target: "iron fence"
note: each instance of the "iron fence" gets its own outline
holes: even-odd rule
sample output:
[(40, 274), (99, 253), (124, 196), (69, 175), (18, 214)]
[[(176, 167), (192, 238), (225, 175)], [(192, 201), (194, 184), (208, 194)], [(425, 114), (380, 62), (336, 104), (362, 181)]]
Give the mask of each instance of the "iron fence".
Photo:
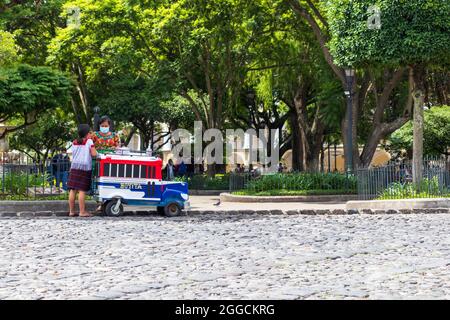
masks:
[(443, 158), (428, 158), (423, 161), (422, 171), (422, 175), (419, 183), (414, 183), (412, 174), (413, 168), (411, 161), (393, 162), (381, 167), (360, 168), (356, 170), (356, 174), (358, 183), (358, 195), (360, 200), (369, 200), (378, 199), (382, 200), (389, 199), (427, 198), (450, 197), (450, 160)]
[(27, 200), (48, 198), (57, 199), (67, 199), (67, 183), (70, 166), (70, 162), (68, 158), (60, 157), (53, 158), (38, 162), (30, 158), (27, 158), (14, 161), (8, 161), (2, 160), (0, 163), (0, 200)]
[(209, 177), (208, 175), (204, 174), (188, 174), (190, 175), (178, 176), (173, 180), (187, 182), (190, 190), (209, 190), (224, 191), (229, 189), (229, 185), (230, 181), (229, 174), (217, 174), (213, 177)]
[[(450, 197), (450, 160), (441, 158), (427, 159), (423, 162), (422, 178), (420, 183), (414, 184), (412, 180), (412, 163), (408, 161), (400, 162), (393, 162), (381, 167), (358, 168), (353, 176), (339, 173), (311, 173), (301, 172), (266, 174), (255, 171), (251, 172), (220, 174), (213, 178), (207, 176), (203, 174), (180, 177), (175, 179), (188, 182), (190, 189), (205, 190), (228, 190), (232, 192), (258, 193), (264, 195), (290, 194), (294, 195), (309, 194), (357, 194), (360, 200), (385, 199), (421, 198)], [(25, 200), (49, 198), (54, 199), (67, 199), (67, 183), (70, 165), (70, 161), (66, 158), (56, 157), (39, 162), (28, 158), (12, 162), (0, 161), (0, 200)]]

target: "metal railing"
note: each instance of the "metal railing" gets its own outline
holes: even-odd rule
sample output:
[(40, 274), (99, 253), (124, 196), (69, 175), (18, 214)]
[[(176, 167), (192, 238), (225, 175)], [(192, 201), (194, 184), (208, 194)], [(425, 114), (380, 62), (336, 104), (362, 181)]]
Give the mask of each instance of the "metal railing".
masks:
[(23, 160), (19, 160), (12, 162), (0, 161), (0, 200), (27, 200), (47, 198), (63, 199), (67, 199), (67, 183), (70, 166), (70, 162), (67, 158), (55, 159), (49, 159), (45, 161), (38, 162), (34, 161), (30, 157)]
[(356, 170), (356, 174), (358, 183), (358, 191), (359, 199), (366, 200), (381, 199), (379, 200), (394, 199), (433, 198), (450, 197), (450, 161), (444, 158), (428, 158), (423, 161), (422, 177), (419, 183), (414, 183), (412, 174), (413, 170), (412, 161), (393, 162), (381, 167), (360, 168)]
[(230, 181), (229, 174), (216, 174), (215, 177), (209, 177), (205, 174), (188, 174), (190, 175), (178, 176), (173, 180), (187, 182), (188, 184), (189, 190), (212, 190), (221, 191), (228, 190)]

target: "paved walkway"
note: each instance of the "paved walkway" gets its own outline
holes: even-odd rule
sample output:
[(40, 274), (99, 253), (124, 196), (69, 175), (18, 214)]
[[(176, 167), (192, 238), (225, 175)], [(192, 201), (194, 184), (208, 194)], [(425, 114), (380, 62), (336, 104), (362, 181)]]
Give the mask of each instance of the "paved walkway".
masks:
[[(285, 210), (314, 210), (312, 209), (323, 210), (327, 209), (331, 210), (338, 209), (345, 209), (345, 202), (328, 202), (314, 203), (302, 202), (280, 203), (249, 203), (227, 202), (221, 202), (219, 206), (215, 206), (219, 201), (220, 196), (190, 196), (191, 209), (194, 210), (220, 211), (229, 210), (276, 210), (280, 209)], [(125, 206), (125, 210), (146, 210), (146, 207), (129, 207)]]
[(0, 218), (0, 299), (239, 299), (450, 299), (450, 221), (448, 215), (361, 215), (339, 216), (225, 216), (211, 214), (207, 216), (168, 218), (153, 215), (144, 218), (130, 217), (125, 219), (105, 218), (46, 218), (32, 219)]

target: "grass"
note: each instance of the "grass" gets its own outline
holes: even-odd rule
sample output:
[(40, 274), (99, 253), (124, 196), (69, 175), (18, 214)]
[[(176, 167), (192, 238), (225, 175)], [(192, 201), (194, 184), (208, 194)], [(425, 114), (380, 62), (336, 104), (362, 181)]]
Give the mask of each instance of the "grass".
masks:
[(381, 192), (377, 198), (377, 200), (388, 200), (411, 199), (441, 198), (450, 198), (450, 189), (441, 187), (438, 179), (436, 177), (429, 179), (423, 179), (418, 186), (412, 183), (401, 183), (397, 182), (393, 183), (387, 188)]
[(299, 196), (320, 195), (335, 195), (352, 194), (356, 194), (348, 190), (296, 190), (278, 189), (276, 190), (257, 191), (251, 190), (244, 190), (232, 192), (233, 195), (262, 196)]

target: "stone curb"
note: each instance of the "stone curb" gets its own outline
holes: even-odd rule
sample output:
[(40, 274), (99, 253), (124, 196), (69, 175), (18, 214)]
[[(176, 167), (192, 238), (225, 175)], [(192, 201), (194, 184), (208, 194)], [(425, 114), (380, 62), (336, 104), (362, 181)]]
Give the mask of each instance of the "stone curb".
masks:
[[(68, 203), (67, 200), (44, 200), (42, 201), (0, 201), (0, 212), (48, 212), (59, 212), (66, 211), (68, 207)], [(86, 201), (86, 206), (88, 211), (95, 211), (97, 205), (95, 201)], [(75, 206), (78, 208), (78, 205)]]
[(450, 208), (450, 198), (428, 198), (424, 199), (410, 199), (388, 200), (379, 200), (357, 201), (350, 201), (346, 203), (346, 209), (351, 209), (362, 210), (366, 209), (371, 210), (393, 211), (400, 210), (423, 210), (439, 208)]
[[(217, 215), (230, 217), (235, 216), (297, 216), (301, 215), (308, 216), (327, 216), (350, 215), (384, 215), (407, 214), (450, 214), (450, 208), (436, 208), (434, 209), (414, 209), (408, 210), (404, 209), (400, 210), (389, 209), (391, 210), (369, 209), (357, 210), (353, 209), (347, 210), (340, 209), (330, 210), (260, 210), (244, 210), (240, 211), (234, 210), (190, 210), (183, 212), (182, 216), (200, 216)], [(28, 211), (14, 212), (2, 211), (0, 214), (0, 218), (31, 218), (54, 217), (68, 217), (68, 211)], [(123, 217), (133, 217), (157, 216), (155, 211), (131, 211), (125, 213)]]
[(254, 196), (238, 195), (234, 195), (230, 193), (220, 193), (220, 200), (223, 202), (253, 203), (269, 203), (292, 202), (329, 202), (336, 201), (343, 202), (352, 201), (358, 199), (358, 195), (319, 195), (297, 196)]
[(222, 193), (229, 191), (227, 190), (202, 190), (190, 189), (189, 191), (189, 195), (207, 196), (218, 196)]

